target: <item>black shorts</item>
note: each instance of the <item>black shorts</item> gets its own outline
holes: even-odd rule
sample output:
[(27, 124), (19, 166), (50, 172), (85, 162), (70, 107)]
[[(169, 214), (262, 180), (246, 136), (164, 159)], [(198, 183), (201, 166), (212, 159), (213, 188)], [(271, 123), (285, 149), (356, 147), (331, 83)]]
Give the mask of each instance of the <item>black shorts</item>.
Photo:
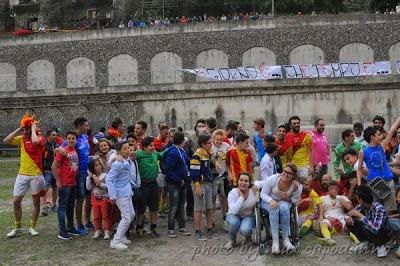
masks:
[(139, 204), (138, 209), (138, 213), (140, 214), (144, 214), (148, 205), (150, 212), (157, 212), (158, 210), (159, 198), (159, 187), (156, 181), (153, 182), (149, 183), (142, 183), (141, 186), (141, 201)]

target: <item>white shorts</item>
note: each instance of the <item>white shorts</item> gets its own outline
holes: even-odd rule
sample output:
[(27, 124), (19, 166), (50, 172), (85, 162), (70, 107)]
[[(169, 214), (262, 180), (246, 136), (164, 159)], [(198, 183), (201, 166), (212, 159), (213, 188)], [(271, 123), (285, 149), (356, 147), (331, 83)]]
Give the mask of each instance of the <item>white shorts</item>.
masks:
[(165, 187), (166, 182), (165, 181), (165, 175), (160, 172), (159, 173), (157, 179), (156, 178), (159, 188), (161, 188)]
[(45, 190), (45, 180), (43, 175), (37, 176), (29, 176), (18, 174), (16, 179), (15, 181), (13, 195), (16, 196), (24, 196), (28, 191), (30, 187), (33, 196), (38, 194)]

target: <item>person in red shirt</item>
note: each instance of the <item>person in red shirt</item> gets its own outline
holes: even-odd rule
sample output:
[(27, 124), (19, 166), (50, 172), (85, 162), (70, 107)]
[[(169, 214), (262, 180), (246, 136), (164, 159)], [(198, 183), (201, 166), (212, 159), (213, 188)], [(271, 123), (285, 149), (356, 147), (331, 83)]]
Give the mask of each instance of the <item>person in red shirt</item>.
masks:
[(31, 225), (29, 229), (29, 235), (36, 236), (39, 234), (36, 230), (36, 224), (40, 210), (40, 196), (45, 195), (45, 180), (43, 176), (43, 158), (45, 139), (42, 135), (37, 133), (39, 131), (36, 125), (37, 122), (34, 117), (27, 114), (20, 120), (20, 127), (15, 130), (4, 139), (4, 143), (19, 146), (21, 155), (20, 166), (17, 177), (15, 181), (13, 195), (15, 227), (12, 231), (7, 234), (7, 238), (15, 237), (21, 235), (21, 225), (22, 211), (21, 202), (28, 190), (31, 189), (33, 206), (31, 221)]
[(340, 180), (338, 184), (339, 191), (338, 195), (343, 195), (345, 196), (352, 202), (353, 206), (357, 206), (359, 204), (356, 191), (358, 186), (357, 183), (357, 175), (356, 171), (353, 171), (349, 173), (345, 173), (345, 175)]
[(253, 158), (250, 151), (248, 150), (249, 142), (249, 136), (245, 134), (239, 134), (236, 138), (236, 146), (229, 148), (226, 157), (226, 162), (228, 170), (228, 178), (230, 186), (237, 187), (238, 179), (241, 173), (246, 172), (251, 178), (252, 170), (251, 165), (253, 161)]
[(165, 147), (168, 144), (169, 140), (168, 136), (169, 128), (167, 124), (164, 123), (166, 122), (160, 122), (158, 126), (159, 131), (159, 135), (155, 138), (154, 139), (154, 145), (157, 152), (161, 152)]
[(226, 126), (226, 130), (225, 131), (226, 133), (224, 137), (223, 142), (224, 142), (232, 146), (234, 144), (235, 138), (238, 128), (237, 124), (233, 122), (229, 122)]
[[(73, 217), (75, 205), (76, 184), (77, 184), (76, 178), (78, 173), (78, 155), (75, 149), (75, 147), (77, 140), (77, 133), (71, 131), (66, 133), (67, 146), (62, 148), (65, 152), (60, 152), (56, 154), (52, 167), (52, 171), (55, 178), (58, 190), (59, 204), (57, 212), (59, 227), (59, 231), (58, 238), (65, 240), (71, 239), (71, 234), (76, 235), (80, 235), (79, 231), (76, 230), (73, 224)], [(65, 224), (65, 215), (67, 218), (67, 228)]]
[(320, 196), (324, 196), (328, 194), (328, 190), (329, 184), (331, 181), (331, 176), (328, 174), (324, 174), (321, 179), (313, 179), (310, 184), (310, 189), (312, 189)]

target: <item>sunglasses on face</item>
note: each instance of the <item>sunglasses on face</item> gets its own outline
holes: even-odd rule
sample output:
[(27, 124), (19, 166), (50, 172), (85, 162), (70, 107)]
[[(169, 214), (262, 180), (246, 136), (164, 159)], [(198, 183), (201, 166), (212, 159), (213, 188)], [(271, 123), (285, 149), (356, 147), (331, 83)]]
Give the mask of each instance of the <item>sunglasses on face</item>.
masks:
[(289, 171), (285, 170), (282, 171), (288, 175), (293, 175), (293, 173)]

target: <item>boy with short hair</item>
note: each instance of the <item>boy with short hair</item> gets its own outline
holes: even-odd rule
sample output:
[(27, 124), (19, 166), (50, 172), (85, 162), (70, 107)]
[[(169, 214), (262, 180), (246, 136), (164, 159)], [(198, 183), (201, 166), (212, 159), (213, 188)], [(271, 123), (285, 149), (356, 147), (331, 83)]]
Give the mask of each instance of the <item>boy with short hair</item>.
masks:
[[(76, 194), (76, 187), (77, 183), (76, 179), (78, 172), (78, 155), (75, 149), (75, 147), (77, 140), (77, 133), (71, 131), (66, 133), (66, 138), (67, 146), (60, 148), (65, 151), (61, 153), (56, 153), (52, 166), (52, 172), (56, 180), (58, 191), (59, 204), (57, 212), (57, 216), (59, 225), (59, 230), (58, 239), (67, 240), (71, 239), (71, 234), (76, 235), (80, 235), (80, 233), (75, 229), (73, 220)], [(65, 224), (65, 215), (67, 219), (67, 227)]]
[(237, 188), (237, 184), (240, 173), (244, 172), (249, 173), (250, 178), (252, 171), (251, 165), (253, 161), (253, 158), (250, 151), (248, 150), (249, 144), (249, 135), (241, 133), (236, 137), (236, 146), (229, 147), (226, 157), (226, 163), (228, 168), (228, 172), (230, 180), (230, 185)]
[(129, 247), (126, 245), (132, 242), (126, 238), (125, 235), (131, 223), (134, 218), (135, 214), (132, 202), (132, 196), (133, 194), (131, 185), (132, 167), (132, 163), (129, 158), (130, 145), (126, 142), (117, 143), (116, 148), (118, 154), (123, 160), (117, 160), (113, 163), (109, 172), (106, 178), (106, 182), (110, 198), (112, 204), (116, 204), (121, 213), (121, 220), (113, 239), (110, 243), (110, 247), (119, 250), (125, 250)]
[(153, 237), (157, 238), (161, 237), (157, 229), (157, 221), (159, 197), (159, 187), (157, 180), (159, 169), (158, 161), (163, 157), (163, 152), (159, 153), (155, 151), (154, 141), (154, 137), (145, 137), (142, 141), (142, 150), (136, 150), (136, 158), (141, 179), (141, 192), (142, 196), (141, 200), (141, 204), (138, 208), (137, 231), (138, 236), (143, 236), (144, 226), (143, 224), (144, 214), (148, 205), (150, 212), (150, 219), (151, 225), (150, 230)]
[(203, 134), (198, 137), (198, 141), (199, 147), (193, 155), (190, 161), (190, 173), (193, 183), (192, 187), (194, 196), (194, 222), (195, 234), (198, 241), (206, 241), (207, 239), (203, 234), (201, 228), (202, 212), (206, 211), (207, 227), (207, 237), (217, 239), (220, 237), (214, 232), (213, 223), (214, 225), (213, 208), (213, 204), (212, 200), (213, 194), (211, 168), (211, 149), (212, 145), (211, 136)]

